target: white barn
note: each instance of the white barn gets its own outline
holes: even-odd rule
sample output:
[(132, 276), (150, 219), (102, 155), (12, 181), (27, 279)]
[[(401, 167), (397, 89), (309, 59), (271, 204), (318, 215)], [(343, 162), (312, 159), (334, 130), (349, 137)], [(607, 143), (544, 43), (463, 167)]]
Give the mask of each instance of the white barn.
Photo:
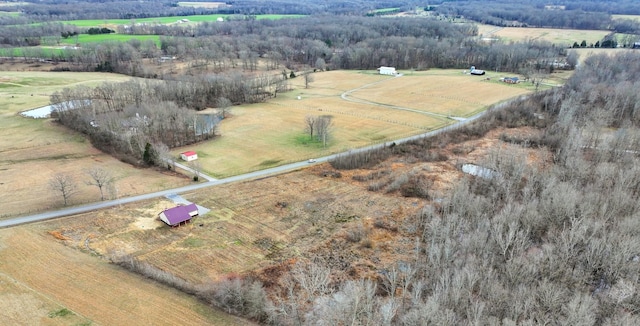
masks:
[(182, 160), (187, 161), (187, 162), (192, 161), (198, 159), (197, 153), (194, 151), (188, 151), (180, 154)]
[(392, 67), (380, 66), (382, 67), (378, 68), (379, 74), (384, 75), (397, 75), (398, 73), (395, 68), (396, 67)]

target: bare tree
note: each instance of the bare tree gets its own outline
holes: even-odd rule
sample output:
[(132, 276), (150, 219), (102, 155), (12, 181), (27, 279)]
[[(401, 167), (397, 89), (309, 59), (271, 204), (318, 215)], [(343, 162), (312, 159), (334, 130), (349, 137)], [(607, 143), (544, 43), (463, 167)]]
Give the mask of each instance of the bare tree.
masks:
[(226, 117), (229, 112), (230, 108), (232, 105), (231, 101), (227, 98), (223, 97), (219, 97), (216, 102), (216, 106), (221, 110), (222, 116), (224, 118)]
[(315, 67), (317, 70), (324, 71), (326, 68), (326, 63), (324, 59), (322, 58), (318, 58), (315, 63)]
[(332, 122), (332, 116), (328, 115), (323, 115), (319, 117), (318, 117), (316, 121), (316, 125), (317, 135), (318, 139), (322, 141), (323, 145), (323, 147), (326, 147), (327, 142), (329, 138), (330, 129), (331, 129), (333, 123)]
[(85, 184), (89, 185), (93, 185), (99, 188), (101, 197), (101, 201), (105, 199), (104, 192), (114, 180), (114, 178), (109, 171), (103, 169), (98, 167), (93, 167), (85, 172), (93, 179)]
[(194, 181), (198, 181), (202, 170), (202, 166), (201, 166), (200, 162), (196, 161), (192, 161), (188, 163), (189, 167), (192, 169), (193, 175), (193, 179)]
[(304, 79), (305, 89), (309, 88), (309, 84), (314, 81), (314, 79), (310, 72), (309, 74), (308, 72), (304, 74)]
[(58, 173), (49, 181), (49, 185), (50, 189), (59, 193), (63, 197), (64, 206), (67, 206), (70, 198), (78, 191), (76, 182), (71, 175), (66, 174), (62, 173)]
[(315, 128), (316, 126), (316, 122), (318, 118), (317, 116), (310, 115), (306, 115), (305, 118), (305, 128), (307, 132), (309, 132), (311, 140), (312, 138), (313, 140)]

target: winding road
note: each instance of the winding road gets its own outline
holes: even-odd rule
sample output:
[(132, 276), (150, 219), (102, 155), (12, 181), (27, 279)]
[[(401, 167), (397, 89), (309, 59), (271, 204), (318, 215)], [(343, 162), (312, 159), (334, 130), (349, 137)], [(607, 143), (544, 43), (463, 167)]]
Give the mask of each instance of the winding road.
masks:
[[(504, 108), (515, 98), (492, 106), (486, 110), (466, 119), (460, 118), (450, 118), (456, 122), (446, 127), (434, 130), (421, 134), (383, 143), (372, 145), (335, 154), (315, 159), (313, 163), (306, 161), (293, 163), (267, 169), (256, 171), (221, 179), (217, 179), (200, 173), (200, 175), (206, 182), (140, 195), (99, 202), (31, 215), (13, 218), (0, 221), (0, 228), (10, 227), (28, 223), (36, 222), (108, 208), (130, 203), (163, 197), (167, 195), (184, 193), (228, 183), (259, 179), (269, 177), (287, 172), (304, 168), (311, 165), (327, 162), (339, 156), (367, 151), (384, 147), (392, 143), (399, 144), (419, 139), (432, 137), (445, 132), (459, 128), (479, 118), (488, 112)], [(351, 92), (373, 84), (368, 84), (343, 93), (341, 97), (346, 100), (353, 101), (361, 101), (368, 104), (378, 105), (389, 108), (416, 112), (425, 114), (429, 113), (412, 109), (366, 101), (358, 99), (354, 100), (348, 97)], [(193, 172), (190, 168), (181, 164), (175, 164), (181, 168)], [(445, 118), (448, 117), (435, 114), (430, 114)]]

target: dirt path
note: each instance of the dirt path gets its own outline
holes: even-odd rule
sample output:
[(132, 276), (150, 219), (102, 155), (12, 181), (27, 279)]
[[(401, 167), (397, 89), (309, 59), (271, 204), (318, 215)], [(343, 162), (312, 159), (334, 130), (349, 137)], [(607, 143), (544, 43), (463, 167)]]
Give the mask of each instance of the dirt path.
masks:
[(37, 292), (78, 315), (102, 325), (246, 325), (247, 322), (213, 309), (192, 297), (129, 272), (87, 254), (79, 254), (76, 250), (66, 247), (36, 226), (0, 229), (0, 273)]

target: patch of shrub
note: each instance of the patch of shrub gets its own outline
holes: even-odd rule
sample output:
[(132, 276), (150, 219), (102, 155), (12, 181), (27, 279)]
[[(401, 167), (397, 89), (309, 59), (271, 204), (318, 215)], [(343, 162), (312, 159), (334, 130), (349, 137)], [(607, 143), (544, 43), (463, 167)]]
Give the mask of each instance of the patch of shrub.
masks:
[(411, 197), (427, 199), (431, 199), (429, 192), (430, 189), (433, 184), (433, 180), (429, 179), (424, 175), (418, 175), (412, 177), (404, 184), (400, 188), (400, 192), (402, 196), (407, 197)]

